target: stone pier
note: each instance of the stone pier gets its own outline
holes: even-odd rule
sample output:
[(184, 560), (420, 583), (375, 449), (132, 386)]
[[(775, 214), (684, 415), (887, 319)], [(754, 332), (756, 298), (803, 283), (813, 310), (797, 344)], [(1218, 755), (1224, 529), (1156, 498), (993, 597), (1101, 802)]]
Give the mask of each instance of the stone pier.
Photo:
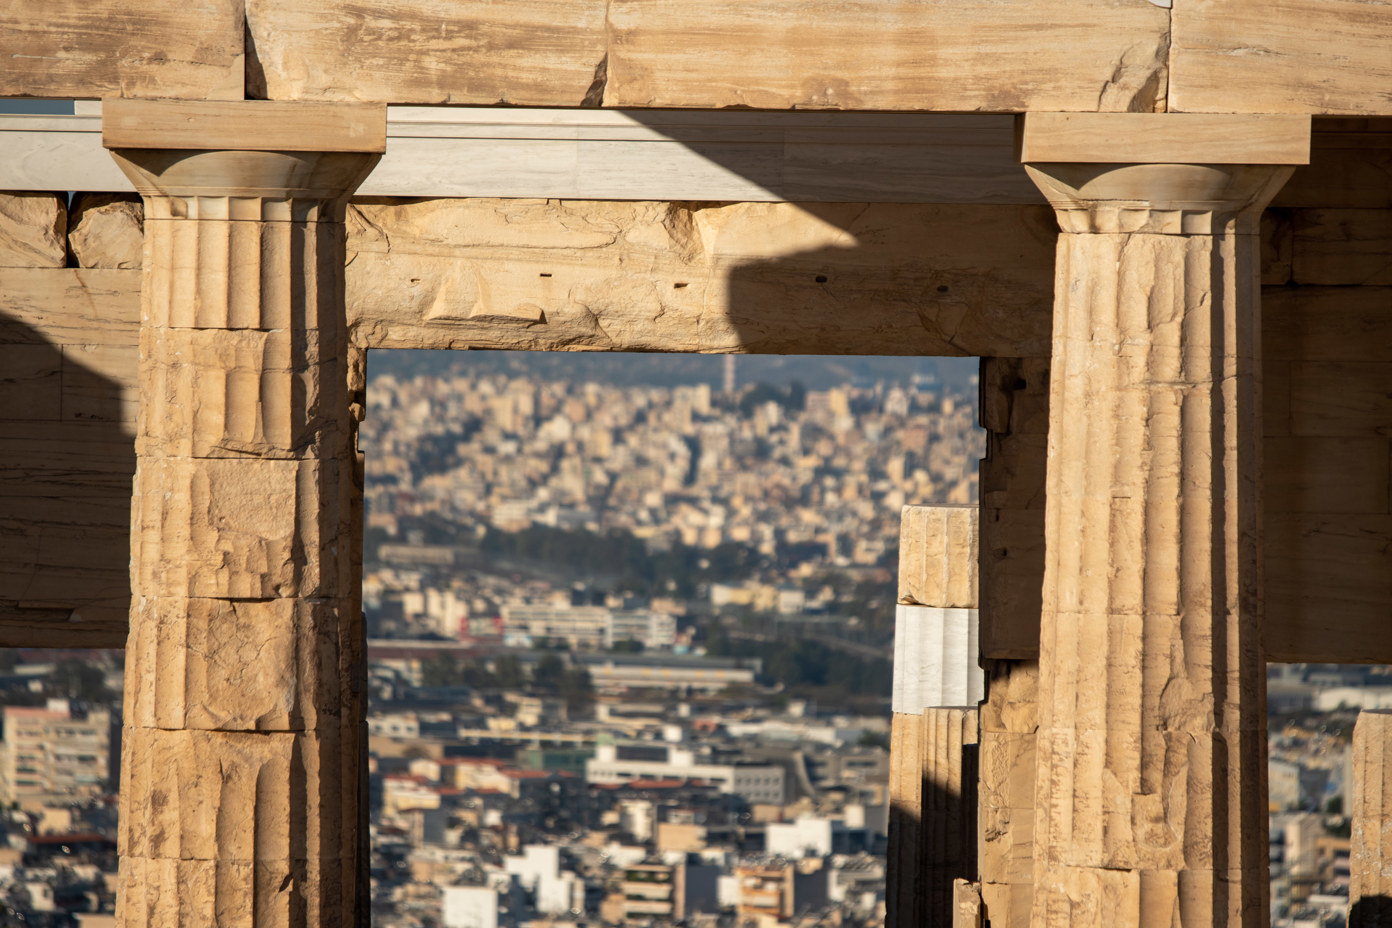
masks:
[(978, 659), (977, 585), (978, 511), (968, 506), (907, 506), (902, 510), (898, 602), (896, 617), (890, 791), (891, 807), (888, 866), (893, 894), (888, 901), (887, 920), (891, 928), (952, 924), (956, 905), (954, 881), (976, 878), (976, 807), (978, 702), (982, 699), (984, 682)]
[(1349, 928), (1381, 928), (1392, 925), (1392, 807), (1392, 711), (1366, 711), (1360, 712), (1354, 729), (1352, 750), (1353, 782), (1349, 812), (1352, 823), (1350, 863)]
[(350, 414), (343, 290), (345, 199), (377, 161), (385, 140), (385, 108), (271, 103), (185, 104), (106, 101), (104, 142), (145, 200), (137, 465), (131, 537), (132, 590), (121, 792), (119, 924), (131, 928), (207, 925), (307, 928), (356, 925), (360, 814), (361, 629), (353, 591), (354, 424)]
[(1030, 114), (1023, 119), (1020, 158), (1055, 209), (1062, 232), (1057, 253), (1045, 521), (1046, 551), (1040, 655), (1033, 926), (1266, 925), (1268, 904), (1264, 662), (1261, 635), (1259, 218), (1262, 210), (1308, 152), (1309, 122), (1302, 117)]

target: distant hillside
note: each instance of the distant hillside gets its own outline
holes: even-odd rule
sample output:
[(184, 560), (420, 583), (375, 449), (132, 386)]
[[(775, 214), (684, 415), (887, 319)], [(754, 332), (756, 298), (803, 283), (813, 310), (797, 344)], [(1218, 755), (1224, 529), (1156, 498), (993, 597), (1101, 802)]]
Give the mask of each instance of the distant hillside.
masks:
[[(618, 385), (672, 386), (705, 382), (719, 389), (723, 375), (723, 357), (710, 355), (583, 352), (442, 351), (418, 350), (372, 350), (368, 357), (368, 378), (383, 374), (404, 377), (484, 371), (552, 380), (589, 381)], [(960, 391), (971, 391), (970, 379), (979, 369), (976, 358), (743, 355), (736, 359), (736, 380), (739, 385), (762, 382), (782, 386), (799, 379), (808, 389), (825, 389), (859, 379), (905, 382), (916, 376), (934, 379)]]

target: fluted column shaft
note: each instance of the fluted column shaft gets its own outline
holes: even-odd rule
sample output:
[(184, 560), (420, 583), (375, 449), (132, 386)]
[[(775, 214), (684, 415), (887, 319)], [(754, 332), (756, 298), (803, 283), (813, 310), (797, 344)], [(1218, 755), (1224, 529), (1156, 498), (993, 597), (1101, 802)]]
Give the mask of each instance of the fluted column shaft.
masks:
[(1047, 474), (1046, 555), (1040, 652), (1033, 916), (1034, 925), (1265, 925), (1267, 905), (1264, 657), (1260, 641), (1260, 473), (1258, 220), (1261, 210), (1290, 172), (1289, 167), (1187, 164), (1035, 164), (1029, 170), (1056, 208), (1062, 231), (1058, 245)]
[(1383, 928), (1392, 924), (1392, 711), (1360, 711), (1353, 733), (1352, 754), (1353, 780), (1349, 809), (1352, 822), (1350, 865), (1351, 875), (1348, 924), (1353, 928)]
[(298, 927), (356, 926), (359, 815), (360, 623), (352, 596), (353, 424), (349, 414), (345, 316), (343, 307), (344, 199), (375, 162), (376, 155), (353, 153), (121, 150), (115, 155), (146, 201), (137, 460), (132, 530), (132, 602), (125, 697), (118, 923), (128, 928), (210, 925)]

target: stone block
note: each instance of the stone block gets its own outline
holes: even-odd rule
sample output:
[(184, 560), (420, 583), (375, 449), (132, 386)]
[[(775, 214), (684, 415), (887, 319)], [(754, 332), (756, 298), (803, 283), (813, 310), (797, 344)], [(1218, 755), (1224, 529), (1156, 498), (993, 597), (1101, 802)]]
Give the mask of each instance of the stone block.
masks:
[(38, 192), (0, 192), (0, 266), (38, 268), (61, 268), (65, 266), (67, 254), (66, 230), (67, 226), (67, 210), (65, 198), (57, 194)]
[(981, 525), (981, 645), (983, 658), (1031, 659), (1038, 655), (1045, 556), (1044, 513), (1042, 509), (1001, 509), (983, 513)]
[(134, 348), (138, 343), (140, 324), (141, 285), (139, 271), (67, 268), (9, 268), (0, 266), (0, 292), (5, 293), (5, 311), (0, 316), (0, 343), (71, 345), (125, 345)]
[(43, 420), (54, 421), (62, 418), (62, 404), (61, 353), (51, 346), (28, 344), (0, 344), (0, 412), (5, 420)]
[(976, 609), (969, 609), (897, 604), (896, 609), (893, 698), (893, 712), (918, 714), (927, 707), (976, 705), (984, 695), (984, 678), (979, 665), (978, 618)]
[(777, 353), (1048, 355), (1055, 222), (1043, 207), (870, 204), (733, 203), (720, 205), (637, 202), (472, 199), (354, 204), (349, 213), (348, 315), (354, 343), (363, 347), (636, 350)]
[(121, 792), (124, 804), (117, 837), (121, 855), (139, 858), (227, 862), (332, 860), (342, 857), (356, 830), (356, 821), (344, 821), (339, 731), (336, 725), (310, 732), (232, 732), (152, 729), (127, 725), (124, 734)]
[(123, 433), (135, 425), (141, 399), (138, 382), (139, 349), (124, 345), (83, 344), (62, 346), (63, 369), (62, 398), (63, 419), (67, 420), (121, 423)]
[(1171, 22), (1169, 97), (1171, 112), (1231, 113), (1236, 105), (1248, 113), (1383, 113), (1386, 106), (1385, 89), (1392, 74), (1383, 39), (1392, 25), (1392, 12), (1354, 0), (1295, 0), (1276, 8), (1232, 4), (1216, 0), (1198, 0), (1174, 7)]
[(74, 200), (68, 226), (68, 243), (79, 267), (134, 269), (142, 267), (144, 205), (138, 196), (121, 194), (88, 194), (77, 194)]
[(1387, 513), (1392, 495), (1392, 484), (1389, 480), (1389, 459), (1392, 455), (1392, 438), (1375, 436), (1363, 438), (1312, 436), (1280, 437), (1269, 436), (1265, 439), (1264, 504), (1266, 512), (1346, 513)]
[(1364, 361), (1292, 362), (1290, 368), (1291, 435), (1301, 436), (1338, 436), (1364, 438), (1376, 435), (1392, 438), (1392, 361)]
[(1392, 602), (1392, 514), (1327, 514), (1267, 512), (1265, 523), (1266, 549), (1266, 614), (1262, 637), (1269, 661), (1392, 662), (1392, 646), (1387, 637), (1388, 602)]
[[(150, 277), (143, 307), (146, 324), (157, 327), (304, 331), (317, 329), (327, 341), (339, 337), (343, 302), (344, 227), (341, 223), (310, 221), (259, 221), (260, 211), (244, 220), (145, 217), (146, 260), (173, 272)], [(231, 198), (208, 197), (209, 211), (225, 213)]]
[(142, 597), (133, 604), (128, 656), (131, 663), (126, 684), (126, 720), (135, 727), (229, 731), (303, 731), (334, 724), (348, 716), (349, 681), (343, 680), (340, 649), (348, 607), (346, 600), (294, 600), (232, 601), (209, 599), (162, 599)]
[(112, 96), (242, 100), (244, 67), (244, 0), (198, 0), (153, 6), (139, 0), (59, 0), (44, 6), (42, 17), (19, 5), (0, 8), (0, 34), (5, 36), (6, 55), (0, 59), (0, 96), (27, 96), (66, 99), (90, 99)]
[(898, 602), (945, 608), (975, 609), (977, 605), (977, 539), (978, 511), (975, 506), (904, 506), (901, 517)]
[(1293, 210), (1292, 279), (1300, 285), (1392, 286), (1392, 209), (1331, 209)]
[(132, 551), (136, 595), (182, 598), (263, 599), (338, 595), (349, 581), (348, 465), (329, 460), (195, 459), (142, 460), (136, 472)]
[(332, 340), (325, 346), (318, 331), (288, 331), (149, 328), (141, 336), (144, 361), (141, 371), (143, 403), (137, 443), (141, 454), (188, 455), (201, 458), (257, 456), (263, 458), (290, 458), (310, 455), (317, 449), (347, 447), (346, 373), (341, 352)]
[(1304, 361), (1355, 361), (1384, 362), (1392, 358), (1392, 325), (1388, 324), (1388, 308), (1392, 306), (1392, 287), (1368, 286), (1301, 286), (1264, 288), (1262, 293), (1263, 339), (1263, 356), (1265, 360)]
[(118, 923), (134, 928), (202, 928), (211, 924), (224, 928), (300, 928), (309, 924), (321, 928), (352, 928), (352, 891), (356, 881), (353, 859), (240, 861), (149, 858), (124, 856), (121, 860), (117, 906)]

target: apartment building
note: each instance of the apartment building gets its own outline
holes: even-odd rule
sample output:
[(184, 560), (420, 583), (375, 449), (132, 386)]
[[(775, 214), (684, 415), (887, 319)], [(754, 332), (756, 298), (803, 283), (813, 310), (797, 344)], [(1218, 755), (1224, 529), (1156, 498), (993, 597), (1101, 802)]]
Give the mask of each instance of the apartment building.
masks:
[(80, 711), (67, 700), (53, 699), (44, 707), (6, 707), (4, 713), (3, 756), (0, 760), (0, 801), (11, 803), (43, 798), (84, 799), (108, 791), (111, 774), (111, 716), (107, 710)]

